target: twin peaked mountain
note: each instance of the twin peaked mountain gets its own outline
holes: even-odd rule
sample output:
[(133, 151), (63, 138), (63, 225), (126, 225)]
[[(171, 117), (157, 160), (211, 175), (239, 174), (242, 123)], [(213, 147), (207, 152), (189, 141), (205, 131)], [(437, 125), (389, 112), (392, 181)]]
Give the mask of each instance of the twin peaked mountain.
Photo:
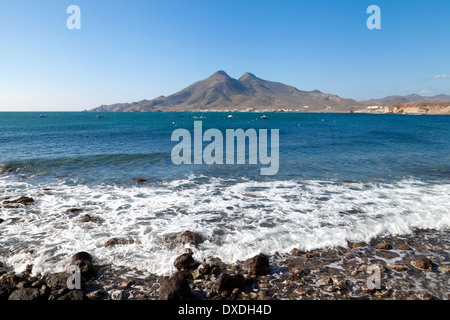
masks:
[(223, 71), (218, 71), (206, 79), (199, 81), (176, 93), (166, 97), (162, 96), (152, 100), (144, 100), (132, 103), (122, 103), (110, 105), (103, 105), (90, 111), (96, 112), (117, 111), (133, 112), (178, 111), (277, 111), (283, 110), (301, 112), (346, 112), (375, 105), (380, 106), (385, 106), (393, 104), (413, 102), (429, 102), (450, 101), (450, 95), (439, 95), (432, 97), (425, 97), (414, 94), (406, 96), (391, 96), (381, 99), (376, 99), (365, 101), (357, 101), (350, 99), (345, 99), (333, 94), (323, 93), (317, 90), (311, 91), (301, 91), (292, 86), (261, 79), (250, 73), (246, 73), (238, 79), (231, 78)]
[(162, 96), (152, 100), (144, 100), (132, 103), (124, 103), (109, 105), (103, 105), (92, 110), (93, 112), (115, 111), (211, 111), (240, 110), (244, 111), (272, 110), (288, 109), (303, 111), (348, 111), (348, 107), (358, 105), (356, 101), (349, 99), (344, 99), (332, 94), (323, 93), (317, 90), (311, 91), (301, 91), (294, 87), (277, 82), (263, 80), (250, 73), (246, 73), (238, 79), (231, 78), (223, 71), (218, 71), (206, 79), (199, 81), (176, 93), (166, 97)]

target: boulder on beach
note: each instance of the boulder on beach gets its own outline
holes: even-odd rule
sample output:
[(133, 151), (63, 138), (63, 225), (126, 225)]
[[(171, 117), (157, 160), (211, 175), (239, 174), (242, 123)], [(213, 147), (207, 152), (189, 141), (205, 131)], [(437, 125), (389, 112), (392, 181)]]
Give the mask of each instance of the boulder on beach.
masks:
[(251, 275), (260, 276), (265, 275), (270, 273), (270, 266), (268, 257), (263, 254), (260, 254), (252, 258), (248, 259), (244, 262), (242, 267), (244, 271)]
[(195, 262), (192, 256), (193, 255), (187, 254), (189, 253), (184, 253), (176, 258), (174, 262), (174, 266), (178, 269), (176, 270), (186, 270), (193, 269), (195, 265)]
[(225, 273), (221, 274), (216, 283), (212, 286), (212, 291), (217, 293), (219, 294), (222, 292), (227, 291), (231, 292), (235, 289), (243, 290), (246, 284), (245, 279), (241, 274), (232, 274)]
[(176, 272), (171, 277), (161, 280), (161, 285), (159, 291), (159, 299), (164, 300), (186, 300), (190, 298), (192, 294), (189, 284), (187, 280), (187, 274), (183, 272)]
[(200, 243), (204, 242), (204, 239), (202, 235), (198, 233), (194, 232), (192, 232), (188, 230), (189, 231), (185, 231), (176, 238), (176, 241), (183, 244), (188, 244), (197, 245)]
[(76, 261), (80, 260), (83, 261), (92, 262), (93, 259), (91, 254), (90, 254), (86, 252), (82, 251), (74, 254), (71, 258), (71, 264), (72, 264)]
[(63, 295), (56, 300), (84, 300), (84, 294), (82, 290), (80, 290), (74, 289), (76, 290), (72, 290), (68, 293)]
[(40, 297), (39, 289), (35, 288), (23, 288), (25, 289), (20, 289), (15, 291), (10, 295), (8, 300), (38, 300)]

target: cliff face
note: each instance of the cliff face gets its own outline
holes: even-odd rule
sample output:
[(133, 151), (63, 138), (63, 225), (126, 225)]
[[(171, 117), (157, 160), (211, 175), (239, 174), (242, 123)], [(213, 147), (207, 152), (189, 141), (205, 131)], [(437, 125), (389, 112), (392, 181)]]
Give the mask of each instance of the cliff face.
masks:
[(436, 114), (434, 115), (443, 114), (450, 114), (450, 100), (445, 102), (427, 102), (417, 103), (397, 104), (386, 106), (384, 109), (384, 113), (399, 114)]

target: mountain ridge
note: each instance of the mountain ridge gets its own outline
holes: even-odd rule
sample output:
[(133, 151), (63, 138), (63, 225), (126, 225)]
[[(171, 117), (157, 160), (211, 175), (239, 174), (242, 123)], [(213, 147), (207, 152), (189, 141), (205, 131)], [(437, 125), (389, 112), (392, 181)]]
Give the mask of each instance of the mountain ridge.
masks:
[[(324, 93), (318, 90), (308, 91), (300, 90), (292, 86), (277, 82), (260, 79), (252, 73), (246, 72), (238, 79), (232, 78), (224, 70), (218, 70), (207, 78), (196, 82), (173, 94), (166, 96), (160, 96), (151, 100), (146, 99), (130, 103), (119, 103), (108, 105), (102, 105), (90, 111), (95, 112), (138, 112), (185, 111), (260, 111), (264, 112), (273, 111), (318, 112), (348, 112), (375, 104), (382, 106), (402, 103), (435, 101), (430, 97), (425, 97), (414, 94), (403, 96), (389, 96), (384, 98), (361, 101), (343, 98), (331, 93)], [(450, 96), (438, 95), (434, 97), (439, 101), (450, 100)]]

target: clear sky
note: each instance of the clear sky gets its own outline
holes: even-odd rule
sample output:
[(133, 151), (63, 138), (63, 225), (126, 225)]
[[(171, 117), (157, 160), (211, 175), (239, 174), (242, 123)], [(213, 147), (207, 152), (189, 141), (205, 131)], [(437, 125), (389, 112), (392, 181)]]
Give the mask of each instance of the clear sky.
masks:
[[(313, 1), (291, 0), (154, 0), (69, 0), (0, 0), (0, 111), (38, 110), (42, 111), (63, 110), (81, 110), (118, 102), (131, 102), (174, 93), (194, 82), (203, 79), (218, 70), (223, 70), (236, 79), (246, 72), (251, 72), (263, 79), (282, 82), (304, 90), (319, 90), (358, 100), (413, 93), (431, 95), (443, 93), (450, 94), (450, 0), (371, 0)], [(81, 8), (81, 30), (70, 30), (66, 27), (67, 7), (74, 4)], [(381, 8), (381, 30), (370, 30), (366, 27), (367, 7), (374, 4)]]

